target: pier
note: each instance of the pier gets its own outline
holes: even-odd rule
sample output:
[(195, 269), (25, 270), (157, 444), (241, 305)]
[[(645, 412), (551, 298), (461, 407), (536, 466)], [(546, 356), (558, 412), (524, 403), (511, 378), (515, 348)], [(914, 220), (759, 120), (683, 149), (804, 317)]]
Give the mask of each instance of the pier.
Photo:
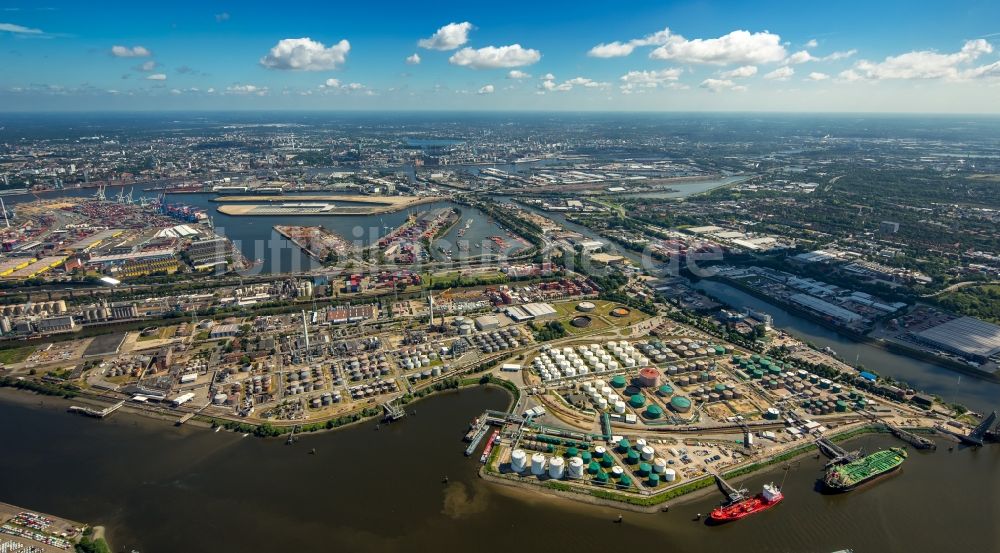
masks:
[(915, 434), (891, 423), (877, 416), (876, 414), (866, 410), (860, 410), (859, 412), (874, 422), (881, 424), (891, 433), (896, 437), (904, 441), (918, 449), (936, 449), (937, 445), (935, 442), (929, 439)]
[(110, 415), (119, 409), (124, 405), (125, 401), (123, 400), (102, 409), (97, 409), (92, 407), (72, 406), (68, 408), (69, 412), (81, 414), (92, 417), (102, 419)]
[(824, 437), (820, 437), (814, 441), (819, 449), (831, 458), (825, 467), (829, 467), (838, 464), (847, 463), (855, 460), (859, 457), (860, 451), (849, 452), (838, 446)]
[(406, 414), (404, 410), (400, 407), (395, 405), (391, 402), (382, 403), (382, 407), (384, 411), (383, 422), (393, 422), (403, 418)]
[(748, 493), (748, 489), (738, 489), (729, 483), (718, 473), (711, 471), (708, 472), (713, 475), (719, 488), (727, 497), (731, 503), (734, 503), (742, 500), (746, 498)]

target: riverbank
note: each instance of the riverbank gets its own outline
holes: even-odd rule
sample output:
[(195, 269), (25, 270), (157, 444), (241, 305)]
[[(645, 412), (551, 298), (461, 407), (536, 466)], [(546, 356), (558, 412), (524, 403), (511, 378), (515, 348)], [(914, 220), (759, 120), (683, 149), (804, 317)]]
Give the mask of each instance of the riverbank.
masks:
[[(738, 280), (716, 275), (711, 277), (705, 277), (704, 280), (721, 283), (741, 291), (769, 304), (794, 314), (830, 330), (846, 338), (894, 353), (902, 354), (915, 359), (931, 362), (950, 370), (991, 382), (1000, 382), (1000, 376), (984, 372), (950, 359), (938, 357), (923, 351), (906, 347), (900, 344), (870, 337), (868, 335), (852, 331), (830, 322), (821, 317), (790, 302), (786, 302), (763, 293), (746, 285)], [(713, 297), (713, 299), (726, 303), (723, 298)], [(877, 374), (877, 368), (869, 368)], [(706, 294), (712, 297), (710, 292)]]
[[(588, 504), (625, 510), (640, 513), (654, 513), (663, 511), (665, 507), (677, 506), (693, 502), (710, 494), (717, 486), (714, 476), (708, 474), (649, 495), (642, 495), (615, 489), (614, 484), (610, 483), (604, 488), (586, 487), (555, 481), (542, 482), (527, 480), (523, 477), (501, 472), (496, 466), (497, 450), (478, 472), (479, 476), (486, 481), (524, 491)], [(779, 453), (771, 457), (732, 467), (723, 473), (722, 477), (732, 484), (738, 484), (778, 464), (794, 462), (817, 451), (818, 447), (814, 443), (809, 442)], [(876, 424), (862, 424), (861, 426), (827, 436), (832, 442), (842, 442), (868, 434), (885, 432)]]

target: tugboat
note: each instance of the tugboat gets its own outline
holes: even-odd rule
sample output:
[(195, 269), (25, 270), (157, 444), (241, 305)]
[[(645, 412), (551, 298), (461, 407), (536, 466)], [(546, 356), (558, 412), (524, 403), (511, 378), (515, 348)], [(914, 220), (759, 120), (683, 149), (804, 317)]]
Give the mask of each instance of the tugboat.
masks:
[(764, 485), (761, 493), (751, 498), (746, 499), (714, 509), (710, 514), (710, 519), (715, 522), (726, 522), (741, 519), (752, 514), (769, 509), (783, 500), (783, 495), (778, 487), (772, 483)]

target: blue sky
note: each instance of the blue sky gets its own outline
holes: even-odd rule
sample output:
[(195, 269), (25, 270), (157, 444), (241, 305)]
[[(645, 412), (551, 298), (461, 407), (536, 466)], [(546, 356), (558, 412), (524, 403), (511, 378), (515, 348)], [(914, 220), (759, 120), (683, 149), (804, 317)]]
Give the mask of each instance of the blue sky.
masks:
[(535, 2), (288, 2), (283, 4), (247, 2), (0, 2), (0, 110), (315, 109), (616, 110), (712, 111), (717, 110), (891, 112), (999, 112), (1000, 101), (1000, 2), (711, 2)]

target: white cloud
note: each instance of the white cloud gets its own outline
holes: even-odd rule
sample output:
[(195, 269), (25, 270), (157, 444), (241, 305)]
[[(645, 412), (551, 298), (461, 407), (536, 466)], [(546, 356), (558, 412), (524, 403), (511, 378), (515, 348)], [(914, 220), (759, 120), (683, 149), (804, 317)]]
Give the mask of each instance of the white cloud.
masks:
[(651, 52), (650, 57), (654, 59), (666, 59), (689, 63), (698, 63), (722, 65), (733, 64), (758, 64), (782, 61), (787, 55), (779, 35), (768, 32), (751, 33), (744, 30), (737, 30), (718, 38), (688, 40), (679, 35), (671, 35), (666, 43)]
[(36, 28), (32, 28), (10, 23), (0, 23), (0, 32), (4, 32), (16, 34), (36, 35), (40, 34), (44, 34), (42, 30)]
[(557, 83), (554, 75), (549, 73), (542, 77), (542, 82), (539, 87), (540, 92), (564, 92), (569, 91), (578, 86), (586, 88), (607, 88), (611, 83), (595, 81), (592, 79), (584, 77), (576, 77), (565, 81), (561, 83)]
[(517, 80), (529, 78), (532, 76), (524, 71), (516, 70), (512, 70), (508, 72), (507, 79), (515, 79)]
[(154, 70), (158, 65), (156, 61), (152, 60), (147, 60), (149, 61), (144, 62), (135, 68), (138, 71), (145, 72), (149, 72)]
[(737, 85), (731, 80), (709, 78), (704, 80), (699, 86), (709, 90), (712, 92), (721, 92), (726, 90), (739, 91), (746, 91), (746, 86)]
[(178, 95), (182, 94), (182, 91), (180, 90), (175, 88), (170, 90), (170, 94), (174, 95)]
[(829, 75), (821, 72), (812, 72), (808, 74), (808, 79), (814, 81), (820, 81), (827, 80), (831, 77)]
[(745, 78), (753, 76), (758, 72), (758, 68), (756, 66), (746, 65), (727, 71), (720, 73), (720, 76), (724, 79), (741, 78)]
[(118, 45), (114, 45), (109, 52), (116, 57), (147, 57), (152, 55), (151, 51), (144, 47), (137, 45), (130, 48), (130, 47)]
[(440, 28), (432, 35), (428, 38), (418, 40), (418, 46), (427, 49), (444, 51), (453, 50), (468, 42), (468, 32), (473, 29), (473, 25), (467, 21), (460, 23), (452, 22)]
[(622, 57), (630, 55), (636, 47), (642, 46), (661, 45), (666, 43), (672, 35), (668, 27), (665, 29), (638, 39), (633, 39), (626, 42), (616, 41), (609, 43), (602, 43), (595, 46), (588, 52), (588, 56), (602, 58)]
[(681, 74), (683, 70), (676, 68), (669, 68), (669, 69), (646, 71), (630, 71), (618, 79), (622, 82), (619, 88), (624, 93), (631, 93), (634, 89), (651, 88), (656, 88), (666, 83), (674, 84)]
[(964, 70), (963, 67), (985, 54), (993, 53), (993, 46), (984, 39), (968, 40), (959, 52), (944, 54), (933, 51), (913, 51), (896, 56), (890, 56), (881, 62), (862, 60), (855, 65), (856, 74), (862, 77), (875, 80), (890, 79), (938, 79), (957, 80), (980, 77), (989, 74), (988, 65)]
[(449, 62), (455, 65), (476, 69), (489, 68), (507, 68), (524, 66), (533, 64), (539, 61), (542, 53), (533, 49), (526, 49), (517, 44), (499, 47), (489, 46), (479, 49), (465, 48), (455, 53), (449, 58)]
[(491, 84), (487, 84), (479, 89), (477, 93), (480, 95), (484, 95), (493, 94), (495, 90), (495, 86)]
[(787, 58), (786, 62), (793, 64), (799, 64), (817, 60), (818, 59), (813, 56), (807, 51), (802, 50), (792, 54)]
[(338, 79), (330, 78), (325, 81), (325, 83), (319, 86), (329, 88), (334, 88), (339, 87), (341, 83)]
[(764, 79), (773, 80), (777, 80), (782, 81), (787, 80), (796, 73), (793, 68), (788, 66), (784, 66), (776, 69), (768, 73), (763, 76)]
[(418, 53), (414, 53), (406, 58), (405, 59), (405, 63), (412, 65), (417, 65), (421, 63), (421, 59)]
[(157, 74), (152, 74), (147, 76), (146, 79), (147, 80), (159, 81), (163, 81), (167, 80), (167, 76), (165, 74), (161, 73), (155, 73)]
[(855, 71), (851, 69), (840, 72), (838, 75), (838, 81), (848, 82), (852, 82), (861, 80), (865, 78)]
[[(268, 87), (261, 87), (251, 84), (236, 84), (238, 85), (233, 85), (226, 88), (226, 94), (243, 95), (254, 95), (263, 96), (268, 94)], [(214, 89), (209, 89), (210, 94)]]
[(804, 44), (808, 48), (816, 48), (818, 45), (818, 41), (815, 39), (811, 39)]
[(785, 60), (785, 63), (798, 64), (809, 62), (813, 62), (834, 61), (851, 57), (857, 53), (857, 49), (852, 49), (845, 51), (836, 51), (826, 56), (817, 57), (804, 50), (793, 53)]
[(263, 66), (270, 69), (319, 71), (335, 69), (346, 61), (347, 54), (350, 50), (350, 43), (345, 39), (328, 47), (322, 43), (307, 37), (282, 39), (258, 62)]

